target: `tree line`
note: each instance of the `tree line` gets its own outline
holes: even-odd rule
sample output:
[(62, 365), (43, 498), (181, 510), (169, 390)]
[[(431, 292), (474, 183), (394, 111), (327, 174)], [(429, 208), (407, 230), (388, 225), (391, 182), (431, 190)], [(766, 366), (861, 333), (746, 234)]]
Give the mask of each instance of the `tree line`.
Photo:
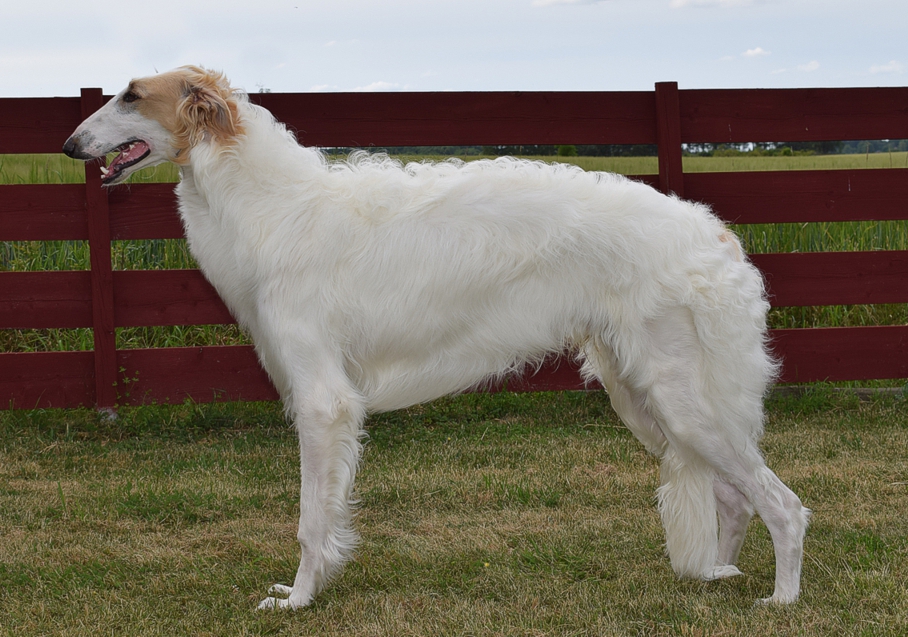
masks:
[[(355, 149), (351, 148), (337, 148), (327, 149), (333, 154), (346, 154), (355, 150), (365, 150), (369, 152), (383, 152), (393, 155), (484, 156), (575, 156), (608, 157), (657, 156), (658, 152), (657, 145), (534, 145), (443, 146), (422, 146)], [(821, 155), (908, 152), (908, 140), (890, 140), (825, 141), (813, 142), (766, 142), (735, 144), (714, 144), (708, 143), (684, 144), (683, 154), (689, 156), (786, 155)]]

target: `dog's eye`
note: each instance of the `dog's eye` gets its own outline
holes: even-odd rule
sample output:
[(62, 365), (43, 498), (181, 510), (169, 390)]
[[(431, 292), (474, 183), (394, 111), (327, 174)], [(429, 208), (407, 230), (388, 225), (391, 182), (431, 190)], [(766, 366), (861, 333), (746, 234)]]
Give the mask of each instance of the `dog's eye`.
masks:
[(132, 103), (139, 99), (139, 97), (135, 92), (129, 91), (124, 94), (122, 100), (127, 103)]

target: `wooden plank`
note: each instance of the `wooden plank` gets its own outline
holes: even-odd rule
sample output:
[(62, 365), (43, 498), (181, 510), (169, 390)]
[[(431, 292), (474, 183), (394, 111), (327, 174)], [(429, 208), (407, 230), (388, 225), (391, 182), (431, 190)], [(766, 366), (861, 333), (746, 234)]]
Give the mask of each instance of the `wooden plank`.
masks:
[(81, 184), (59, 184), (55, 185), (0, 185), (0, 241), (79, 240), (88, 239), (88, 228), (85, 210), (85, 187)]
[[(121, 386), (121, 404), (140, 404), (144, 402), (179, 403), (187, 398), (200, 402), (219, 400), (275, 400), (278, 396), (258, 364), (251, 346), (180, 348), (121, 351), (118, 356), (126, 378), (135, 380)], [(908, 326), (889, 327), (873, 327), (773, 330), (771, 334), (773, 348), (784, 364), (781, 383), (898, 378), (908, 378)], [(536, 375), (479, 388), (488, 391), (543, 391), (581, 389), (586, 387), (580, 378), (575, 362), (562, 360), (548, 361)]]
[(682, 90), (680, 96), (682, 139), (684, 143), (699, 142), (721, 143), (819, 141), (908, 138), (908, 87), (892, 88), (790, 89), (735, 89)]
[(754, 254), (750, 258), (762, 272), (767, 282), (771, 302), (774, 307), (865, 304), (908, 303), (908, 251), (878, 251), (866, 252)]
[(821, 381), (834, 381), (908, 378), (908, 326), (881, 326), (877, 327), (850, 327), (771, 330), (772, 347), (783, 360), (783, 371), (780, 381), (784, 383), (805, 383)]
[[(883, 326), (879, 327), (860, 327), (770, 330), (771, 347), (784, 363), (780, 383), (805, 383), (810, 382), (908, 378), (908, 326)], [(592, 389), (600, 388), (598, 382), (585, 386), (579, 373), (579, 367), (574, 360), (562, 359), (548, 359), (537, 374), (487, 386), (488, 391), (508, 390), (517, 392)]]
[(684, 176), (682, 164), (682, 153), (678, 85), (674, 82), (660, 82), (655, 86), (659, 174), (659, 190), (666, 194), (674, 194), (680, 197), (685, 197), (684, 182)]
[[(111, 235), (107, 191), (101, 184), (101, 162), (93, 161), (85, 164), (85, 189), (89, 239), (91, 270), (92, 325), (94, 338), (94, 357), (96, 406), (100, 409), (114, 408), (116, 396), (115, 387), (117, 375), (111, 252)], [(83, 120), (94, 112), (105, 102), (100, 89), (83, 89), (81, 103)]]
[(118, 354), (119, 367), (123, 370), (118, 388), (120, 404), (138, 405), (153, 402), (164, 404), (181, 403), (188, 399), (196, 402), (277, 400), (278, 395), (261, 367), (251, 346), (217, 346), (210, 347), (121, 350)]
[(509, 377), (501, 381), (481, 384), (475, 391), (490, 392), (506, 391), (516, 393), (521, 393), (541, 391), (565, 391), (591, 389), (601, 389), (601, 384), (597, 382), (585, 383), (580, 374), (580, 366), (572, 356), (548, 357), (539, 368), (529, 367), (523, 375)]
[(765, 223), (797, 223), (829, 221), (892, 220), (908, 219), (908, 169), (867, 169), (861, 170), (803, 171), (781, 171), (726, 173), (685, 173), (685, 192), (687, 198), (709, 204), (717, 214), (728, 222), (742, 224)]
[[(278, 394), (261, 368), (251, 346), (221, 346), (217, 347), (121, 350), (118, 354), (122, 373), (119, 404), (135, 405), (152, 403), (171, 404), (183, 402), (187, 399), (199, 402), (242, 400), (278, 400)], [(585, 384), (579, 374), (579, 368), (574, 360), (554, 358), (547, 360), (539, 370), (526, 377), (513, 377), (504, 382), (481, 386), (478, 391), (506, 391), (515, 392), (552, 391), (601, 388), (598, 383)]]
[[(783, 369), (780, 382), (787, 383), (908, 378), (908, 326), (883, 326), (879, 327), (860, 327), (770, 330), (770, 337), (773, 350), (782, 359)], [(492, 385), (488, 388), (492, 391), (504, 389), (517, 392), (599, 388), (598, 384), (584, 385), (575, 361), (563, 359), (549, 359), (536, 375)]]
[(158, 184), (132, 184), (128, 186), (115, 187), (109, 190), (109, 202), (112, 238), (116, 240), (169, 239), (178, 239), (184, 236), (183, 227), (178, 214), (176, 196), (174, 192), (175, 184), (167, 183)]
[(93, 405), (95, 401), (93, 357), (93, 352), (43, 352), (39, 353), (0, 353), (0, 395), (2, 402), (0, 409), (30, 409), (69, 408)]
[(0, 272), (0, 329), (84, 328), (92, 326), (91, 282), (89, 272)]
[(79, 98), (53, 97), (55, 98), (0, 98), (0, 154), (37, 153), (60, 153), (64, 143), (82, 120)]
[[(124, 370), (119, 387), (119, 404), (178, 403), (188, 398), (198, 402), (217, 400), (276, 400), (277, 394), (258, 364), (252, 347), (175, 348), (119, 351), (117, 358)], [(774, 349), (785, 363), (781, 382), (803, 382), (898, 378), (908, 378), (908, 326), (774, 330), (771, 334)], [(0, 394), (7, 400), (0, 408), (62, 408), (94, 404), (92, 352), (0, 353)], [(539, 373), (525, 380), (510, 379), (506, 391), (546, 391), (584, 388), (574, 362), (549, 360)], [(492, 391), (504, 389), (499, 383)]]
[[(261, 103), (299, 132), (306, 143), (324, 146), (359, 146), (566, 143), (656, 143), (653, 92), (455, 92), (449, 93), (372, 93), (252, 94), (252, 100)], [(896, 88), (684, 90), (680, 94), (683, 142), (804, 141), (854, 139), (896, 139), (908, 137), (908, 88)], [(82, 119), (78, 98), (1, 98), (0, 103), (0, 153), (56, 153)]]
[(118, 271), (113, 273), (115, 309), (115, 324), (119, 327), (170, 325), (232, 324), (236, 322), (215, 291), (199, 270), (163, 270), (159, 271)]
[(626, 177), (632, 180), (640, 182), (646, 184), (655, 189), (659, 189), (659, 174), (648, 174), (646, 175), (626, 175)]
[(407, 92), (403, 93), (371, 93), (253, 94), (249, 98), (265, 107), (297, 133), (301, 142), (309, 146), (334, 147), (370, 147), (455, 145), (586, 144), (656, 144), (654, 93), (650, 92), (524, 92), (431, 93)]

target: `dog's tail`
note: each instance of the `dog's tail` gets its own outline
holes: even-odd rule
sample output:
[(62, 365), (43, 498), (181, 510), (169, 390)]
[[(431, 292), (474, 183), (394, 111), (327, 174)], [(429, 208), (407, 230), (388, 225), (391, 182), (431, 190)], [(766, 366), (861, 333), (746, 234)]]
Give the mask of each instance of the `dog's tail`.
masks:
[(713, 490), (714, 473), (705, 462), (697, 458), (690, 460), (680, 457), (670, 446), (663, 457), (661, 468), (661, 485), (657, 492), (660, 513), (666, 534), (666, 549), (673, 569), (678, 576), (686, 578), (707, 579), (716, 564), (718, 555), (718, 527), (716, 502)]

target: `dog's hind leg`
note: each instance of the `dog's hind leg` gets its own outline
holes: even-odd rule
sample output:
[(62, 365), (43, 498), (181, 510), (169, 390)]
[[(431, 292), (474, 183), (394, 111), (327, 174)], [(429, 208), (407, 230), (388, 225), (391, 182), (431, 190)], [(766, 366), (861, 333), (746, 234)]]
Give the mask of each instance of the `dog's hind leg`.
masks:
[(661, 484), (657, 492), (660, 514), (666, 534), (666, 551), (677, 576), (704, 579), (713, 579), (723, 576), (715, 570), (718, 552), (716, 526), (716, 499), (713, 492), (714, 473), (707, 463), (693, 455), (684, 462), (671, 447), (668, 440), (647, 406), (646, 393), (633, 388), (618, 376), (619, 364), (612, 349), (597, 339), (586, 349), (587, 373), (598, 376), (607, 390), (613, 407), (626, 426), (644, 445), (650, 453), (662, 459), (660, 476)]
[(692, 455), (682, 457), (675, 448), (670, 446), (663, 455), (660, 473), (661, 484), (657, 491), (659, 510), (666, 536), (666, 549), (673, 569), (679, 577), (709, 580), (715, 578), (715, 569), (718, 553), (716, 503), (712, 488), (714, 473), (703, 460)]
[(619, 377), (618, 370), (619, 365), (613, 350), (599, 338), (593, 338), (584, 348), (585, 363), (583, 372), (587, 377), (600, 379), (605, 388), (613, 408), (624, 424), (653, 456), (661, 457), (666, 449), (667, 441), (660, 428), (644, 405), (645, 395), (633, 389)]
[(716, 579), (741, 574), (740, 570), (735, 566), (745, 538), (747, 527), (754, 513), (754, 508), (744, 495), (737, 488), (717, 477), (714, 482), (713, 488), (717, 503), (717, 508), (719, 516), (719, 535), (718, 558), (714, 575)]
[[(651, 384), (647, 392), (647, 405), (681, 462), (693, 466), (708, 465), (712, 473), (748, 500), (767, 526), (772, 537), (776, 558), (775, 592), (765, 602), (790, 603), (798, 598), (804, 537), (809, 515), (796, 495), (767, 467), (755, 441), (762, 425), (762, 387), (765, 376), (761, 367), (762, 352), (747, 351), (748, 341), (723, 343), (720, 352), (707, 352), (701, 345), (690, 312), (680, 309), (649, 324), (653, 345)], [(705, 570), (701, 577), (708, 579), (735, 574), (725, 569), (739, 548), (749, 511), (734, 492), (720, 487), (718, 511), (728, 529), (721, 551), (717, 551), (715, 568)], [(759, 339), (751, 339), (750, 346), (763, 348)], [(716, 356), (727, 356), (724, 361), (717, 361)], [(710, 489), (714, 491), (715, 481), (710, 481)]]
[(365, 411), (360, 397), (340, 371), (331, 372), (329, 367), (321, 367), (317, 377), (308, 376), (305, 383), (295, 382), (289, 408), (294, 418), (299, 437), (301, 464), (300, 514), (298, 532), (301, 554), (300, 564), (292, 587), (277, 585), (272, 587), (270, 593), (287, 595), (286, 599), (270, 597), (261, 602), (259, 608), (289, 607), (294, 608), (305, 606), (350, 557), (357, 542), (357, 536), (352, 527), (351, 503), (354, 480), (361, 452), (360, 440)]

